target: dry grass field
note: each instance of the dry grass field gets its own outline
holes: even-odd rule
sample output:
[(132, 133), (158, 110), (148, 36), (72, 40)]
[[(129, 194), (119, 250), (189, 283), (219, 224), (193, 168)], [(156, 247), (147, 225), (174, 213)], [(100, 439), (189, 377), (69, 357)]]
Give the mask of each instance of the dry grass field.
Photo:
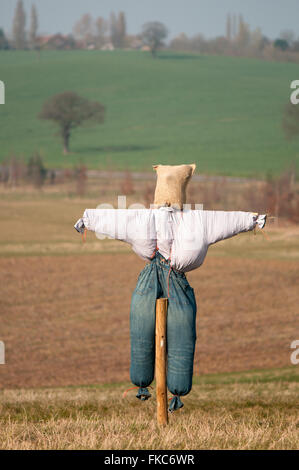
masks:
[(124, 401), (121, 393), (129, 386), (129, 315), (130, 299), (138, 274), (145, 264), (122, 243), (109, 240), (100, 241), (90, 232), (84, 245), (72, 226), (86, 207), (97, 207), (96, 197), (76, 198), (66, 194), (16, 191), (1, 193), (0, 214), (5, 223), (1, 226), (0, 243), (0, 338), (6, 345), (6, 364), (0, 366), (0, 448), (36, 449), (77, 448), (149, 449), (236, 448), (248, 449), (259, 448), (298, 448), (298, 367), (290, 364), (291, 342), (299, 337), (298, 290), (299, 228), (294, 225), (270, 226), (267, 230), (269, 241), (261, 235), (245, 234), (212, 247), (203, 266), (187, 276), (198, 297), (198, 334), (195, 363), (195, 384), (181, 412), (170, 416), (170, 425), (162, 435), (154, 422), (155, 400), (140, 404), (132, 391)]
[(182, 410), (169, 416), (169, 425), (162, 429), (157, 426), (155, 416), (156, 401), (154, 390), (152, 400), (141, 402), (135, 398), (133, 390), (123, 399), (122, 394), (127, 384), (62, 388), (6, 390), (0, 392), (0, 449), (9, 449), (172, 449), (299, 449), (298, 385), (293, 369), (254, 374), (228, 374), (217, 376), (205, 376), (203, 380), (197, 382), (192, 391), (184, 400), (185, 406)]

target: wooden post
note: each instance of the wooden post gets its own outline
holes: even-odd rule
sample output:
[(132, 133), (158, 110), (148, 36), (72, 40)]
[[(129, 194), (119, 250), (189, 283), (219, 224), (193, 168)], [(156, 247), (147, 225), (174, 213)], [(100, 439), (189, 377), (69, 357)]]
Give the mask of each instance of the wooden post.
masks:
[(155, 361), (156, 369), (156, 386), (157, 408), (157, 421), (159, 425), (166, 425), (168, 421), (167, 387), (166, 382), (166, 348), (167, 314), (167, 308), (168, 298), (161, 298), (156, 300), (156, 336), (155, 340), (156, 348), (156, 363)]

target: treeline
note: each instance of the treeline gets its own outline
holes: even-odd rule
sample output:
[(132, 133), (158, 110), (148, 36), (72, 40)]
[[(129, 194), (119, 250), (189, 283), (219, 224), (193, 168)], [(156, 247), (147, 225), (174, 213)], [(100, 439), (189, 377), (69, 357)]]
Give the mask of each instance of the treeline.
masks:
[(218, 178), (213, 181), (205, 181), (201, 182), (197, 185), (193, 183), (189, 190), (189, 201), (192, 203), (201, 202), (206, 210), (231, 210), (232, 205), (237, 210), (242, 210), (249, 207), (255, 212), (266, 213), (275, 217), (277, 223), (279, 218), (283, 218), (295, 223), (299, 223), (299, 194), (298, 185), (296, 182), (296, 169), (295, 164), (291, 164), (290, 166), (275, 177), (270, 174), (263, 180), (259, 181), (254, 180), (241, 183), (242, 184), (232, 184), (229, 178)]
[(207, 39), (201, 34), (189, 38), (186, 34), (182, 33), (171, 41), (169, 47), (175, 51), (190, 52), (204, 54), (227, 55), (233, 56), (254, 57), (267, 60), (284, 60), (282, 59), (299, 61), (299, 38), (296, 38), (293, 31), (287, 30), (280, 33), (280, 37), (272, 40), (266, 37), (259, 27), (252, 31), (241, 15), (238, 16), (229, 14), (226, 20), (226, 34), (215, 38)]
[(127, 46), (126, 21), (124, 11), (117, 14), (112, 12), (108, 21), (101, 17), (96, 19), (92, 18), (90, 14), (83, 15), (75, 24), (73, 28), (72, 34), (64, 35), (59, 33), (52, 35), (38, 35), (38, 14), (36, 6), (32, 4), (27, 25), (27, 17), (22, 0), (17, 0), (10, 37), (6, 36), (4, 30), (0, 27), (0, 49), (12, 49), (21, 50), (36, 49), (40, 48), (45, 49), (49, 48), (54, 49), (73, 49), (93, 47), (94, 48), (101, 48), (107, 44), (111, 43), (114, 48), (122, 48)]
[(61, 170), (50, 169), (46, 167), (40, 154), (37, 152), (26, 161), (13, 155), (0, 164), (0, 182), (6, 189), (15, 189), (18, 187), (23, 187), (27, 185), (37, 189), (42, 189), (45, 185), (48, 186), (61, 185), (67, 183), (75, 183), (74, 192), (82, 197), (86, 193), (87, 175), (87, 167), (83, 164), (76, 165), (71, 169), (69, 168)]
[(282, 60), (299, 62), (299, 40), (291, 30), (281, 32), (279, 37), (273, 40), (265, 36), (259, 28), (252, 30), (241, 15), (227, 15), (224, 35), (207, 40), (201, 33), (191, 37), (183, 33), (175, 37), (167, 46), (164, 41), (167, 37), (168, 33), (166, 26), (158, 22), (146, 23), (138, 35), (129, 35), (127, 31), (125, 12), (113, 13), (107, 19), (102, 17), (94, 18), (89, 14), (84, 14), (73, 26), (72, 34), (64, 35), (59, 33), (52, 35), (38, 35), (38, 13), (35, 5), (33, 4), (30, 11), (28, 25), (22, 0), (17, 1), (10, 38), (6, 36), (4, 32), (0, 27), (0, 49), (33, 49), (37, 50), (48, 49), (68, 50), (73, 49), (98, 49), (102, 50), (125, 49), (138, 49), (149, 50), (155, 55), (156, 50), (160, 48), (193, 53), (253, 57), (268, 60)]
[(0, 49), (24, 49), (33, 48), (36, 44), (37, 39), (38, 23), (38, 18), (36, 6), (32, 5), (30, 13), (30, 23), (28, 32), (26, 29), (26, 15), (23, 4), (22, 0), (17, 2), (17, 3), (13, 20), (11, 35), (8, 39), (5, 34), (3, 29), (0, 29)]
[(59, 33), (52, 35), (38, 35), (38, 12), (34, 3), (31, 7), (28, 25), (27, 22), (27, 17), (22, 0), (17, 0), (10, 37), (6, 36), (4, 30), (0, 27), (0, 49), (14, 49), (18, 50), (39, 49), (78, 49), (95, 48), (100, 49), (106, 46), (108, 48), (122, 48), (129, 47), (133, 38), (127, 35), (126, 26), (126, 20), (124, 12), (117, 13), (112, 12), (108, 20), (101, 17), (95, 19), (89, 14), (84, 14), (75, 24), (73, 28), (72, 34), (64, 35)]
[(83, 15), (75, 24), (73, 28), (73, 35), (79, 48), (93, 48), (100, 49), (106, 46), (112, 48), (124, 48), (128, 46), (128, 41), (126, 27), (126, 20), (124, 11), (117, 14), (111, 12), (109, 20), (99, 17), (95, 19), (89, 14)]
[[(138, 201), (148, 207), (154, 201), (155, 181), (150, 179), (146, 182), (142, 180), (135, 179), (130, 171), (116, 172), (118, 176), (114, 176), (113, 169), (108, 166), (102, 177), (95, 171), (88, 172), (86, 166), (82, 163), (71, 168), (57, 170), (46, 168), (40, 155), (36, 153), (26, 162), (14, 156), (10, 157), (0, 165), (0, 186), (5, 190), (24, 190), (24, 187), (32, 187), (38, 190), (58, 191), (72, 195), (83, 197), (94, 193), (104, 195), (114, 196), (118, 194), (129, 196), (135, 195)], [(229, 177), (206, 178), (199, 182), (193, 182), (188, 191), (188, 200), (192, 207), (200, 203), (208, 210), (230, 210), (233, 204), (236, 210), (243, 210), (248, 207), (257, 212), (270, 214), (275, 217), (277, 222), (280, 217), (299, 224), (299, 195), (295, 165), (291, 166), (276, 177), (269, 176), (264, 180), (259, 181), (253, 180), (232, 184)], [(114, 190), (111, 186), (112, 181), (115, 185)]]

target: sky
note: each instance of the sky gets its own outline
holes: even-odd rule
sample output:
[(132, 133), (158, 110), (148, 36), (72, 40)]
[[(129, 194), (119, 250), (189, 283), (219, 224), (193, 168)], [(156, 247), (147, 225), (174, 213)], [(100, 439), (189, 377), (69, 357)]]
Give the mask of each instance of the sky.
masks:
[[(39, 34), (50, 34), (59, 32), (64, 34), (71, 33), (74, 24), (84, 13), (89, 13), (96, 18), (100, 16), (108, 19), (111, 11), (125, 11), (127, 23), (127, 33), (136, 34), (140, 32), (142, 25), (148, 21), (160, 21), (166, 25), (171, 39), (183, 31), (189, 36), (200, 33), (209, 38), (225, 34), (225, 25), (227, 13), (243, 15), (244, 19), (252, 29), (260, 27), (265, 35), (273, 39), (279, 36), (280, 32), (291, 28), (299, 38), (299, 0), (22, 0), (29, 18), (31, 4), (35, 2), (39, 17)], [(8, 35), (11, 31), (13, 15), (17, 0), (0, 0), (0, 25)]]

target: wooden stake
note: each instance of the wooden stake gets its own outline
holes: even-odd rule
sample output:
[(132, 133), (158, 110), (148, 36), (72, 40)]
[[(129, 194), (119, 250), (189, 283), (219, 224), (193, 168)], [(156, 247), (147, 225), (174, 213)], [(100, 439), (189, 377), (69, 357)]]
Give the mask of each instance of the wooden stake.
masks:
[(168, 298), (161, 298), (156, 300), (156, 342), (155, 340), (156, 348), (156, 386), (157, 408), (157, 423), (162, 426), (168, 424), (167, 396), (166, 373), (166, 348), (167, 314), (167, 308)]

